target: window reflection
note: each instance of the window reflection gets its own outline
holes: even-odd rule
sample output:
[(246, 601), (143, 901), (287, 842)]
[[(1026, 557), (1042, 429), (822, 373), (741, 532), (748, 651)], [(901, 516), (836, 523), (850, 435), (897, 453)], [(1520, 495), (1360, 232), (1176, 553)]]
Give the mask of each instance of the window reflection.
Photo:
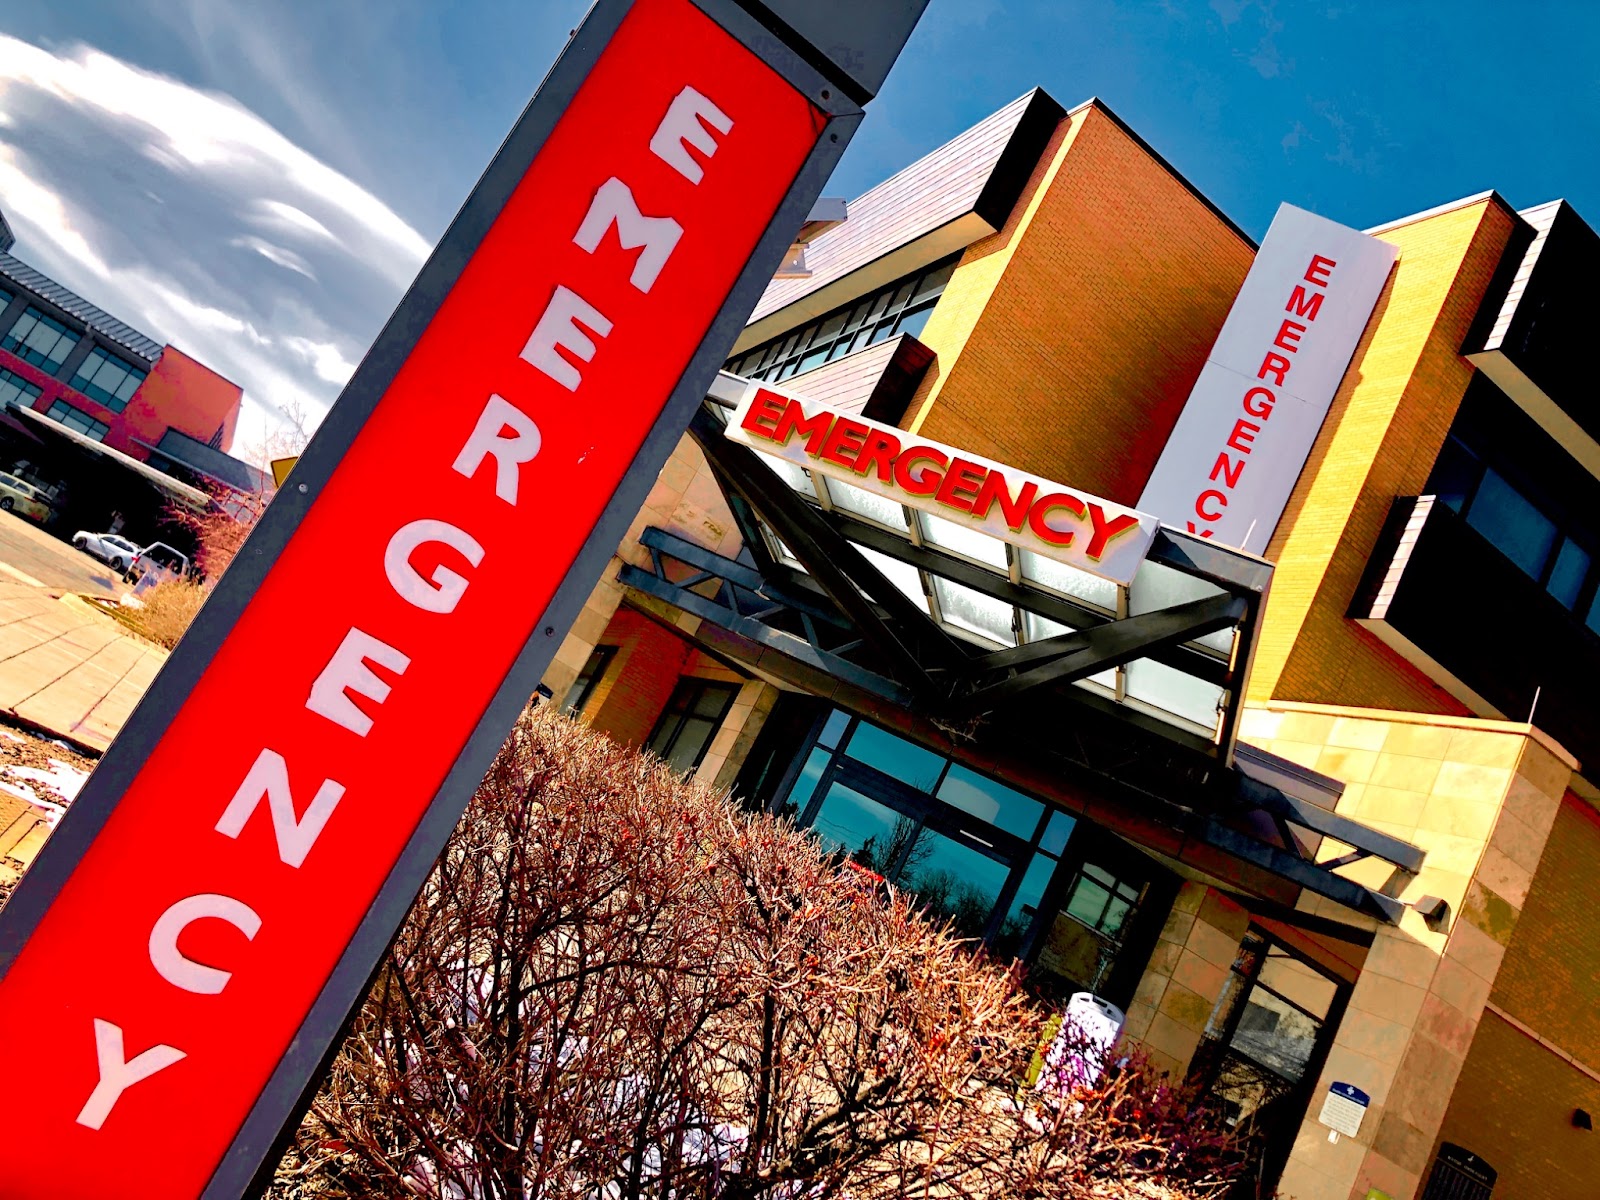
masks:
[(931, 913), (950, 918), (958, 933), (967, 937), (981, 937), (1010, 872), (1010, 867), (933, 829), (923, 828), (911, 845), (896, 882), (916, 893), (919, 900)]
[(938, 782), (946, 761), (943, 757), (869, 724), (863, 722), (858, 724), (845, 749), (850, 757), (875, 768), (915, 789), (931, 792)]
[(1031, 839), (1036, 831), (1045, 806), (1041, 802), (985, 777), (959, 764), (953, 764), (937, 792), (940, 799), (1022, 838)]

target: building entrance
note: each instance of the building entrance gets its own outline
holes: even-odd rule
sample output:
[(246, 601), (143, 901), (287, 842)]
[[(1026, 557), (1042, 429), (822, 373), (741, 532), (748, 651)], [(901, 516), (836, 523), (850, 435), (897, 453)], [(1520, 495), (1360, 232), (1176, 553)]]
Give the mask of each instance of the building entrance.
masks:
[(1231, 1193), (1240, 1198), (1267, 1194), (1281, 1172), (1298, 1128), (1302, 1123), (1334, 1033), (1345, 1008), (1351, 986), (1290, 951), (1257, 927), (1247, 933), (1209, 1020), (1191, 1069), (1191, 1079), (1203, 1085), (1221, 1108), (1228, 1123), (1253, 1145), (1257, 1169)]
[(753, 754), (745, 792), (761, 805), (813, 831), (824, 847), (910, 893), (936, 917), (949, 919), (961, 936), (985, 939), (996, 953), (1028, 961), (1030, 984), (1055, 999), (1086, 989), (1124, 1006), (1134, 991), (1176, 884), (1157, 863), (1106, 832), (953, 760), (837, 709), (818, 711), (797, 698), (805, 709), (774, 712), (766, 751)]

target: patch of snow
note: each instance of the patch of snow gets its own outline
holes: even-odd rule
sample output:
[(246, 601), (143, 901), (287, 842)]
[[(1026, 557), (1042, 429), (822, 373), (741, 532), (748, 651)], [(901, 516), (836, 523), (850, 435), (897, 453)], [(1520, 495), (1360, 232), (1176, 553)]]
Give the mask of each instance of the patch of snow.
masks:
[[(39, 797), (30, 789), (23, 786), (10, 783), (0, 778), (0, 789), (21, 798), (40, 811), (48, 824), (54, 826), (66, 811), (63, 806)], [(33, 773), (44, 778), (50, 778), (50, 773), (37, 771)], [(15, 771), (28, 770), (25, 768), (11, 768)]]
[(49, 761), (53, 769), (48, 771), (27, 767), (11, 767), (4, 773), (10, 777), (47, 784), (70, 803), (75, 798), (88, 778), (88, 773), (53, 757)]
[(0, 729), (0, 737), (15, 743), (22, 744), (26, 744), (26, 739), (13, 733), (8, 730)]

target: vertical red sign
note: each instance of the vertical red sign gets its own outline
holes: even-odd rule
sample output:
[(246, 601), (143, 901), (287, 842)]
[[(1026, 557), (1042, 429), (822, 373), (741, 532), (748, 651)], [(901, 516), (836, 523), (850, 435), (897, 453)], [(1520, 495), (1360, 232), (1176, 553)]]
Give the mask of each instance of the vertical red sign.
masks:
[(0, 983), (7, 1085), (0, 1092), (0, 1193), (7, 1197), (195, 1197), (202, 1191), (611, 496), (818, 138), (825, 118), (804, 96), (686, 0), (641, 0), (629, 12), (373, 412), (123, 797)]

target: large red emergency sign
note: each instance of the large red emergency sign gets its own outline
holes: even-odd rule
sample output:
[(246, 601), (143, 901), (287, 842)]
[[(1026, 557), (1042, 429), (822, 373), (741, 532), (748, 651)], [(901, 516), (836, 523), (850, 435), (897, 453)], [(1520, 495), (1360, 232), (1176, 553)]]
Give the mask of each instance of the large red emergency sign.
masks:
[(142, 763), (111, 753), (101, 771), (124, 770), (121, 795), (13, 956), (0, 988), (7, 1085), (0, 1092), (0, 1196), (13, 1197), (197, 1197), (207, 1188), (375, 900), (529, 640), (562, 636), (543, 616), (697, 351), (826, 127), (829, 114), (689, 0), (640, 0), (629, 7), (534, 157), (423, 328), (399, 334), (409, 346), (365, 422), (321, 483), (303, 458), (287, 494), (313, 479), (301, 516), (176, 711), (138, 716), (167, 725)]

